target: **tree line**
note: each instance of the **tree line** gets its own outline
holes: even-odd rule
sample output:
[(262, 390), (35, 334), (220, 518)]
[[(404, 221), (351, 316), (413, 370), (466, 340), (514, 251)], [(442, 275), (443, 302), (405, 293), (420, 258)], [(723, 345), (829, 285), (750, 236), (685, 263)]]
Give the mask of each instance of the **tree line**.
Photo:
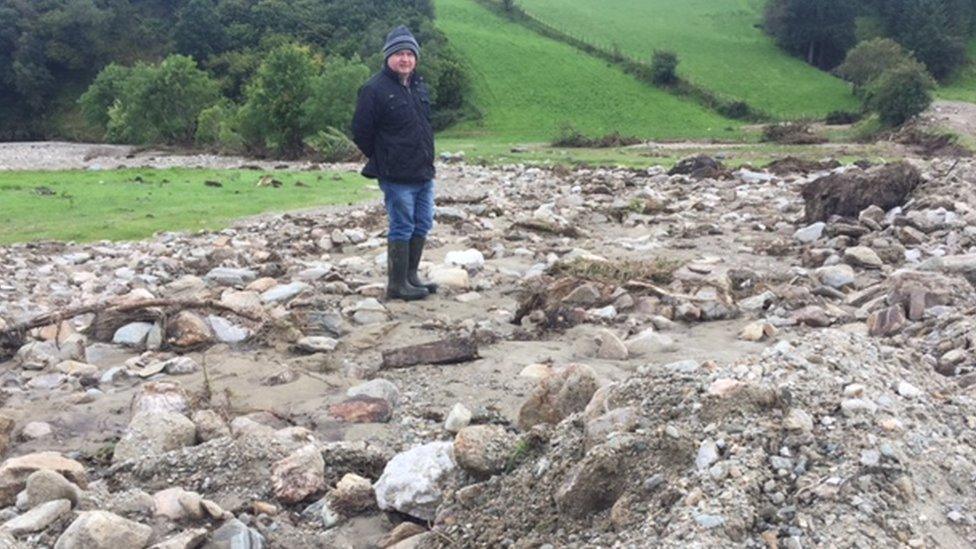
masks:
[(889, 125), (899, 125), (926, 108), (932, 101), (931, 92), (937, 82), (949, 79), (968, 62), (966, 45), (976, 32), (976, 0), (782, 0), (770, 0), (765, 9), (763, 27), (781, 47), (818, 68), (831, 71), (852, 83), (854, 93), (862, 99), (865, 110), (877, 113), (881, 121)]
[(468, 70), (445, 36), (434, 27), (433, 0), (0, 0), (0, 140), (57, 138), (102, 139), (129, 143), (206, 144), (237, 151), (295, 157), (313, 143), (331, 142), (347, 129), (358, 86), (383, 63), (380, 51), (387, 31), (403, 22), (414, 31), (424, 50), (420, 69), (431, 88), (436, 126), (443, 127), (470, 113)]
[(966, 63), (966, 43), (976, 30), (976, 0), (770, 0), (765, 9), (764, 28), (783, 48), (824, 70), (832, 69), (844, 61), (847, 52), (859, 42), (886, 37), (896, 42), (923, 64), (932, 76), (939, 80), (945, 80)]

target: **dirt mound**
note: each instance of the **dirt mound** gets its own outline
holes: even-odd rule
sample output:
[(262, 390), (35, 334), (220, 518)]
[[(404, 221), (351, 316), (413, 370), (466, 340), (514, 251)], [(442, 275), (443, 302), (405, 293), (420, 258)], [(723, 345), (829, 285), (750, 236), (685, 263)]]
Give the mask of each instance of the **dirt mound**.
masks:
[(825, 221), (832, 216), (855, 217), (866, 208), (873, 205), (887, 210), (904, 204), (908, 196), (923, 181), (919, 170), (905, 161), (888, 164), (866, 171), (852, 169), (842, 173), (832, 174), (815, 180), (803, 187), (801, 194), (805, 201), (805, 220), (810, 223), (818, 221)]
[(721, 162), (711, 157), (704, 155), (699, 155), (680, 160), (672, 169), (668, 171), (668, 175), (686, 175), (695, 179), (714, 178), (720, 178), (727, 177), (729, 173)]
[[(819, 545), (841, 539), (854, 545), (896, 545), (938, 538), (943, 543), (966, 543), (943, 526), (952, 519), (938, 514), (920, 517), (935, 499), (952, 492), (961, 508), (976, 503), (976, 489), (957, 484), (976, 470), (965, 417), (970, 397), (947, 402), (937, 396), (948, 387), (924, 372), (907, 370), (901, 365), (913, 363), (911, 353), (884, 347), (864, 337), (827, 330), (793, 344), (782, 342), (758, 358), (707, 370), (681, 372), (675, 367), (646, 368), (641, 374), (600, 391), (583, 414), (573, 415), (551, 430), (537, 429), (522, 438), (519, 463), (511, 473), (465, 488), (443, 507), (438, 528), (450, 539), (464, 547), (566, 545), (591, 547), (631, 543), (682, 548), (692, 539), (702, 546), (720, 546), (762, 539), (768, 544)], [(628, 409), (632, 417), (607, 435), (594, 435), (603, 412)]]
[(833, 159), (820, 161), (803, 159), (791, 156), (787, 156), (773, 161), (766, 165), (764, 169), (779, 176), (783, 176), (793, 173), (807, 173), (832, 170), (841, 166), (840, 162)]

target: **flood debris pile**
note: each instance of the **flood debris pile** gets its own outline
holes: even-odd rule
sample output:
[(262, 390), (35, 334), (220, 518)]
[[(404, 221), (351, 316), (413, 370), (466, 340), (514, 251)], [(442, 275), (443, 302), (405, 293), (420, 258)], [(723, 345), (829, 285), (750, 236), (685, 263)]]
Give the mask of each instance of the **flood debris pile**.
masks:
[(487, 167), (454, 162), (441, 166), (442, 198), (422, 272), (442, 288), (436, 297), (410, 304), (384, 301), (385, 217), (378, 204), (253, 219), (216, 232), (162, 234), (142, 242), (78, 244), (40, 243), (0, 247), (0, 545), (35, 547), (512, 547), (896, 545), (958, 547), (975, 543), (972, 386), (976, 384), (976, 163), (967, 159), (912, 160), (875, 165), (787, 158), (763, 168), (733, 168), (699, 155), (666, 169)]

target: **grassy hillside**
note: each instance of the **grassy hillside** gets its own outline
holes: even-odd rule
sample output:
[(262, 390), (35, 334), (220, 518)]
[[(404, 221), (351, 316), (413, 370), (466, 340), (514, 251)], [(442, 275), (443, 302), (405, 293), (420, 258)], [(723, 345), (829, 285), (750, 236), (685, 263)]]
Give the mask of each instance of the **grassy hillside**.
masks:
[(589, 136), (614, 132), (654, 139), (714, 138), (725, 139), (736, 138), (739, 124), (721, 117), (692, 102), (680, 99), (641, 83), (617, 69), (561, 43), (544, 38), (516, 24), (504, 20), (470, 0), (436, 0), (438, 26), (465, 57), (472, 69), (476, 103), (484, 112), (484, 119), (477, 123), (466, 123), (447, 131), (448, 136), (479, 136), (512, 140), (550, 140), (564, 123), (571, 123)]
[(763, 0), (516, 0), (526, 11), (544, 22), (589, 42), (609, 47), (615, 45), (627, 56), (648, 61), (653, 49), (669, 49), (679, 54), (679, 75), (717, 94), (746, 101), (752, 106), (778, 117), (822, 116), (833, 110), (856, 110), (858, 105), (845, 83), (786, 54), (755, 26), (761, 21)]

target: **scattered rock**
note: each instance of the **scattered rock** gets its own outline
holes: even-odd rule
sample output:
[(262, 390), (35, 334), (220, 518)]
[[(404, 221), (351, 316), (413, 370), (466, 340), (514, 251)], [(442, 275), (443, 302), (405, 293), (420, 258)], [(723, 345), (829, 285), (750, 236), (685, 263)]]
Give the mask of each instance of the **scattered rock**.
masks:
[(152, 534), (151, 528), (106, 511), (88, 511), (82, 513), (64, 532), (58, 539), (54, 549), (118, 549), (122, 547), (138, 549), (145, 548)]
[(274, 464), (272, 471), (272, 479), (275, 497), (286, 504), (293, 504), (304, 500), (325, 488), (325, 463), (321, 453), (314, 445), (306, 445), (286, 458)]
[(503, 471), (515, 445), (515, 437), (506, 431), (503, 427), (495, 425), (476, 425), (462, 428), (456, 435), (453, 445), (453, 451), (457, 464), (466, 471), (477, 476), (489, 476)]
[(112, 461), (117, 462), (138, 458), (142, 456), (159, 454), (194, 444), (196, 440), (196, 427), (190, 420), (181, 414), (170, 412), (141, 412), (132, 419), (125, 434), (115, 447)]
[(387, 464), (382, 475), (374, 485), (378, 506), (383, 510), (395, 510), (423, 520), (434, 520), (436, 510), (444, 495), (444, 489), (456, 467), (453, 455), (453, 444), (449, 442), (433, 442), (412, 448), (393, 457)]
[(462, 404), (458, 402), (452, 409), (445, 422), (445, 430), (452, 433), (457, 433), (470, 424), (472, 418), (472, 414), (470, 410)]
[(583, 411), (599, 385), (595, 372), (588, 366), (581, 364), (570, 364), (551, 375), (541, 379), (537, 388), (533, 394), (520, 408), (518, 420), (519, 428), (526, 430), (539, 423), (556, 424), (571, 413)]
[(18, 537), (31, 533), (43, 531), (60, 517), (70, 512), (72, 506), (71, 502), (65, 499), (59, 499), (40, 504), (29, 511), (4, 523), (0, 529)]
[(388, 421), (392, 414), (392, 408), (385, 399), (366, 396), (355, 396), (333, 405), (329, 406), (329, 414), (342, 421), (353, 423), (380, 423)]

